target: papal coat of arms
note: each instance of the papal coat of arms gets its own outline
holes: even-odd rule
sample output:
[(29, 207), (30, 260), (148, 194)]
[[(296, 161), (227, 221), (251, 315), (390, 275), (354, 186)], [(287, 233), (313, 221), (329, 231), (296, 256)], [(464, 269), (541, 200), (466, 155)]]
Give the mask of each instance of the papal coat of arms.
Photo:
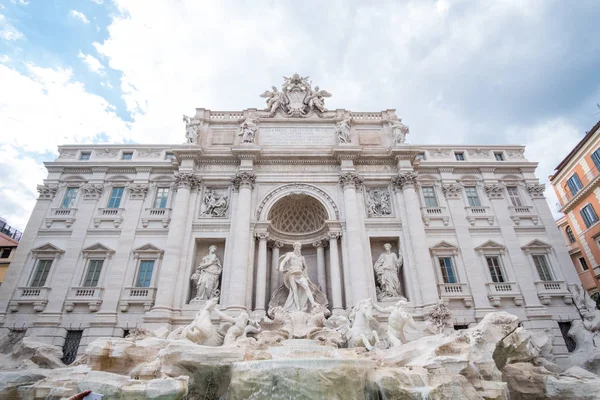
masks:
[(280, 92), (274, 85), (271, 92), (269, 89), (260, 96), (266, 99), (267, 107), (266, 109), (272, 117), (279, 110), (291, 117), (305, 117), (310, 115), (314, 112), (321, 114), (328, 110), (324, 107), (324, 97), (331, 97), (330, 93), (324, 90), (320, 90), (318, 86), (312, 87), (310, 82), (308, 81), (309, 77), (301, 77), (296, 73), (289, 77), (284, 77), (284, 82)]

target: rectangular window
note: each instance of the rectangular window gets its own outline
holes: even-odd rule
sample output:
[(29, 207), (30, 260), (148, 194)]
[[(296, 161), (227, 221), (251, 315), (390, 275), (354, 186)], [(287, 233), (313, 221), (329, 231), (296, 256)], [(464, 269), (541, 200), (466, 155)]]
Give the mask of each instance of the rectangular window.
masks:
[(600, 171), (600, 148), (598, 149), (592, 153), (591, 157), (596, 169), (596, 171)]
[(9, 258), (12, 250), (11, 248), (2, 248), (4, 249), (0, 249), (0, 258)]
[(123, 196), (124, 191), (124, 187), (113, 187), (110, 195), (108, 203), (107, 208), (119, 208), (122, 196)]
[(496, 161), (504, 161), (503, 153), (501, 152), (495, 152), (494, 154)]
[(455, 152), (455, 159), (458, 161), (463, 161), (465, 160), (464, 153), (462, 152)]
[(438, 207), (438, 204), (434, 189), (433, 187), (422, 187), (422, 191), (426, 207)]
[(586, 228), (588, 228), (598, 221), (598, 217), (593, 208), (591, 204), (587, 204), (587, 205), (583, 207), (580, 211), (580, 214), (586, 226)]
[(80, 160), (89, 160), (91, 155), (91, 152), (81, 152), (80, 156)]
[(425, 152), (421, 152), (417, 154), (416, 159), (419, 160), (426, 160), (426, 156)]
[(547, 260), (546, 255), (533, 255), (533, 261), (541, 280), (544, 281), (552, 281), (553, 279)]
[(465, 190), (469, 206), (472, 207), (480, 207), (481, 203), (478, 195), (476, 187), (466, 187)]
[(143, 260), (140, 262), (140, 266), (138, 274), (135, 285), (137, 287), (150, 287), (151, 283), (154, 265), (155, 261), (153, 260)]
[(451, 257), (439, 257), (438, 260), (440, 267), (444, 283), (458, 283), (454, 269), (453, 263)]
[(133, 154), (133, 152), (123, 152), (122, 156), (122, 160), (132, 160)]
[(586, 261), (584, 257), (580, 257), (579, 260), (580, 263), (583, 271), (585, 271), (589, 270), (589, 268)]
[(503, 273), (499, 257), (497, 256), (486, 256), (486, 262), (491, 276), (492, 282), (497, 283), (501, 283), (506, 281)]
[(571, 243), (575, 243), (576, 241), (575, 237), (570, 226), (567, 226), (565, 230), (569, 241)]
[(170, 152), (166, 152), (165, 155), (165, 159), (167, 160), (171, 160), (175, 159), (175, 157), (174, 153)]
[(29, 286), (32, 287), (41, 287), (45, 285), (48, 276), (53, 260), (39, 260), (37, 266), (35, 273), (31, 282)]
[(166, 208), (169, 192), (169, 188), (157, 188), (156, 196), (155, 199), (154, 204), (154, 208)]
[(61, 204), (61, 208), (71, 208), (74, 206), (75, 202), (78, 192), (78, 188), (76, 187), (68, 187), (63, 198), (63, 200)]
[(576, 172), (567, 180), (567, 185), (569, 189), (569, 190), (573, 196), (577, 194), (583, 187), (583, 186)]
[(88, 266), (87, 272), (82, 286), (87, 287), (97, 287), (98, 283), (104, 260), (90, 260)]
[(506, 188), (510, 199), (513, 206), (518, 207), (524, 206), (521, 200), (519, 195), (518, 188), (515, 186), (510, 186)]

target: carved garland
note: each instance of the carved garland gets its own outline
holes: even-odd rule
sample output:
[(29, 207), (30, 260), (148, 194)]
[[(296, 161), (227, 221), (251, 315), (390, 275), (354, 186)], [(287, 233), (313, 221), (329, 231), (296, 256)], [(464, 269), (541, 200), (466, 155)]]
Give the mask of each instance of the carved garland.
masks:
[(504, 185), (496, 183), (492, 184), (486, 184), (484, 185), (484, 189), (486, 194), (490, 199), (492, 198), (499, 199), (503, 198), (504, 192)]
[(304, 184), (297, 183), (287, 184), (288, 185), (281, 186), (275, 189), (266, 195), (258, 207), (256, 214), (257, 220), (260, 220), (261, 218), (262, 211), (266, 205), (273, 197), (282, 192), (287, 191), (309, 192), (315, 193), (326, 199), (326, 200), (333, 209), (335, 214), (335, 219), (339, 220), (340, 216), (339, 210), (332, 198), (323, 190), (315, 186)]
[(452, 183), (448, 184), (444, 184), (442, 185), (442, 189), (443, 193), (446, 198), (460, 198), (462, 189), (461, 185), (457, 183)]
[(545, 184), (527, 184), (526, 187), (529, 193), (532, 198), (544, 198)]
[(148, 193), (149, 187), (147, 184), (132, 184), (127, 187), (131, 200), (132, 199), (144, 199)]
[(83, 195), (83, 199), (86, 200), (95, 200), (99, 199), (102, 194), (104, 190), (104, 186), (101, 184), (86, 184), (82, 186)]
[(58, 189), (58, 185), (50, 185), (44, 184), (46, 185), (38, 185), (37, 188), (38, 193), (39, 191), (39, 195), (38, 199), (43, 200), (49, 200), (53, 199)]

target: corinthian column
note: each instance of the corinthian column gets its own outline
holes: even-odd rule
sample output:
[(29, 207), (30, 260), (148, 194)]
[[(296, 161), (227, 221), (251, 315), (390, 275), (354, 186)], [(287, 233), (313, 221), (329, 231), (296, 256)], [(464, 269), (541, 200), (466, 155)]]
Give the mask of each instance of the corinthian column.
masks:
[(270, 292), (271, 294), (276, 290), (279, 285), (280, 274), (278, 268), (278, 264), (280, 249), (284, 245), (281, 243), (276, 241), (271, 243), (272, 253), (271, 265), (270, 280)]
[(255, 235), (259, 241), (258, 252), (256, 284), (255, 312), (256, 311), (264, 316), (265, 312), (267, 275), (267, 247), (268, 233), (264, 232), (260, 232)]
[(339, 261), (338, 242), (339, 232), (330, 232), (328, 235), (329, 239), (330, 271), (331, 280), (332, 310), (334, 315), (342, 314), (344, 311), (342, 304), (342, 282)]
[(236, 228), (233, 237), (233, 248), (231, 266), (232, 270), (230, 275), (229, 284), (229, 289), (227, 309), (232, 309), (247, 310), (246, 293), (249, 265), (250, 242), (251, 236), (250, 228), (251, 206), (251, 194), (257, 176), (253, 172), (247, 171), (242, 171), (237, 173), (232, 182), (238, 193), (237, 208), (235, 216), (236, 220), (235, 224)]
[(188, 217), (188, 209), (191, 190), (199, 185), (200, 179), (191, 172), (176, 172), (174, 189), (177, 192), (172, 206), (172, 214), (163, 264), (166, 268), (161, 268), (158, 280), (155, 304), (153, 311), (171, 311), (176, 289), (177, 278), (180, 270), (180, 262), (185, 229), (185, 224)]
[(399, 173), (396, 177), (392, 178), (392, 182), (397, 189), (396, 194), (400, 205), (404, 204), (407, 216), (407, 228), (413, 249), (414, 259), (419, 282), (415, 285), (421, 290), (421, 298), (424, 304), (431, 304), (435, 302), (439, 299), (434, 271), (431, 266), (431, 261), (427, 245), (425, 229), (422, 219), (419, 200), (415, 190), (415, 185), (417, 174), (412, 171), (405, 171)]
[(343, 188), (348, 250), (349, 260), (348, 258), (349, 271), (348, 271), (351, 281), (351, 290), (352, 295), (351, 304), (355, 304), (359, 301), (369, 297), (368, 283), (365, 273), (365, 268), (363, 246), (361, 239), (361, 228), (358, 216), (359, 211), (357, 201), (356, 189), (362, 186), (363, 180), (360, 176), (354, 173), (348, 172), (341, 175), (339, 181)]
[(313, 243), (313, 245), (317, 250), (317, 271), (318, 283), (323, 293), (327, 293), (326, 282), (325, 260), (324, 251), (324, 247), (325, 243), (320, 240)]

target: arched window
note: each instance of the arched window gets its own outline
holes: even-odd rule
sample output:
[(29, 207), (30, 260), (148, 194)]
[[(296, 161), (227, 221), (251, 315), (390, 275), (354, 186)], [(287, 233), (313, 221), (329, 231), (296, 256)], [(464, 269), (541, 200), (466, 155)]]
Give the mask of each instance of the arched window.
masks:
[(565, 229), (567, 236), (570, 242), (571, 243), (575, 243), (576, 241), (575, 237), (570, 226), (567, 226)]

